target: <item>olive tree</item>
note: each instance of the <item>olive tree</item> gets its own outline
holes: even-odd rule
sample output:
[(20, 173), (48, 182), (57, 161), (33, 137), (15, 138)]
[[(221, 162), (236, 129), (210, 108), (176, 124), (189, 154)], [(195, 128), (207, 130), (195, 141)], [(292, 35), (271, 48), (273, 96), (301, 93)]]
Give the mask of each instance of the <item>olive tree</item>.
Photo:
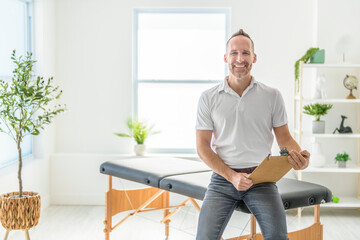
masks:
[(66, 110), (66, 105), (54, 104), (55, 100), (59, 99), (62, 93), (57, 86), (52, 85), (54, 82), (52, 77), (45, 81), (41, 76), (35, 77), (32, 75), (34, 63), (37, 61), (32, 60), (32, 54), (28, 53), (23, 57), (16, 58), (15, 49), (11, 55), (11, 59), (15, 65), (11, 81), (6, 81), (0, 80), (0, 132), (6, 133), (15, 141), (18, 152), (18, 165), (19, 196), (22, 197), (22, 178), (21, 174), (22, 168), (22, 161), (21, 144), (24, 137), (28, 135), (38, 135), (47, 123), (49, 125), (55, 116)]

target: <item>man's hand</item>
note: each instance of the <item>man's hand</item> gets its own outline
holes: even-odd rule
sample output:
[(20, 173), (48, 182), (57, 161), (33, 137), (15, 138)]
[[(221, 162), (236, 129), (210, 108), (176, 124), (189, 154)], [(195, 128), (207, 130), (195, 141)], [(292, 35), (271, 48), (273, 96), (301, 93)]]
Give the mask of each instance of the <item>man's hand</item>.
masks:
[(299, 152), (295, 150), (291, 150), (289, 153), (288, 160), (289, 162), (295, 170), (301, 170), (307, 168), (308, 164), (309, 164), (310, 154), (308, 151), (304, 150), (303, 150)]
[(238, 191), (244, 191), (248, 189), (253, 185), (252, 180), (248, 178), (250, 174), (242, 173), (235, 172), (232, 177), (231, 180), (231, 182)]

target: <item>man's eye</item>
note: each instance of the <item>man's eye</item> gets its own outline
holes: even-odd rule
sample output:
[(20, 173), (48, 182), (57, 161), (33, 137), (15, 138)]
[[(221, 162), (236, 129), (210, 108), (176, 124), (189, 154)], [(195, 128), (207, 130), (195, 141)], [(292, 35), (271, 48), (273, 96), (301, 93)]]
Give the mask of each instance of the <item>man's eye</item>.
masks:
[(243, 52), (244, 55), (249, 55), (251, 53), (247, 52)]
[(232, 52), (231, 55), (236, 55), (238, 53), (236, 52)]

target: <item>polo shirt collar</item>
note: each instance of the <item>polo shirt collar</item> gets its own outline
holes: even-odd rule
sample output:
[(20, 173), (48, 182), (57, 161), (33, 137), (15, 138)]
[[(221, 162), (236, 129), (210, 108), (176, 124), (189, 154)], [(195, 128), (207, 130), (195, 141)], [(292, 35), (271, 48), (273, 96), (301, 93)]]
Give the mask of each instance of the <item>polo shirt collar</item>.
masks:
[[(223, 82), (219, 85), (218, 92), (225, 91), (223, 92), (229, 93), (233, 92), (233, 91), (228, 84), (227, 79), (228, 81), (228, 76), (226, 76)], [(253, 76), (252, 77), (250, 84), (246, 89), (245, 91), (247, 92), (249, 90), (255, 85), (257, 85), (258, 82), (257, 82)]]

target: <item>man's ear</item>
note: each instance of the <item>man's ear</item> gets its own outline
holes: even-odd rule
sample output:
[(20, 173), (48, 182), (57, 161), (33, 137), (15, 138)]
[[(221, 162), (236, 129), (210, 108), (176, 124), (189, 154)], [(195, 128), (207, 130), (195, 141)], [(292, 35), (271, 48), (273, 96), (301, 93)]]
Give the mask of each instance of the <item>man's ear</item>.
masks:
[(227, 63), (227, 54), (225, 52), (224, 57), (224, 62)]
[(254, 52), (254, 56), (253, 63), (256, 63), (257, 59), (257, 56)]

